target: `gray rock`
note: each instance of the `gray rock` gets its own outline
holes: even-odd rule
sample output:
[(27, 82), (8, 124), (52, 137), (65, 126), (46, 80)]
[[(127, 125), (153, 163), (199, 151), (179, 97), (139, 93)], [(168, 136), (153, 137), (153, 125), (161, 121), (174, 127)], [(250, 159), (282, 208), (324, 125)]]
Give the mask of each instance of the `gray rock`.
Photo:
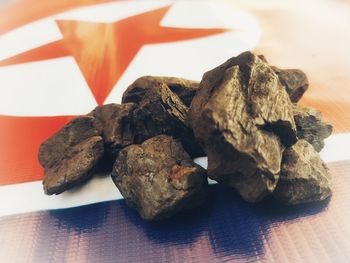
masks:
[(210, 178), (231, 186), (237, 190), (245, 200), (252, 202), (258, 201), (274, 190), (278, 180), (283, 148), (290, 146), (296, 142), (296, 129), (293, 117), (293, 105), (273, 70), (267, 64), (250, 52), (245, 52), (240, 55), (231, 59), (214, 69), (204, 74), (200, 87), (192, 102), (188, 116), (188, 122), (191, 126), (197, 139), (200, 143), (208, 156), (208, 174)]
[(75, 186), (89, 179), (92, 175), (94, 169), (102, 157), (104, 152), (103, 141), (94, 125), (95, 118), (89, 116), (83, 116), (74, 119), (63, 128), (47, 140), (40, 145), (39, 152), (39, 161), (44, 168), (45, 172), (45, 176), (43, 182), (45, 193), (49, 195), (54, 194), (58, 194)]
[(132, 145), (121, 150), (116, 160), (112, 173), (112, 178), (114, 182), (130, 207), (135, 209), (140, 213), (141, 217), (147, 220), (155, 220), (169, 217), (185, 209), (188, 209), (202, 204), (205, 199), (207, 192), (207, 181), (204, 169), (193, 163), (189, 155), (185, 152), (180, 143), (168, 136), (160, 135), (146, 141), (140, 145)]
[(330, 136), (334, 127), (329, 123), (323, 120), (321, 112), (319, 110), (309, 107), (296, 106), (294, 109), (294, 119), (296, 124), (297, 130), (297, 136), (299, 139), (303, 139), (309, 142), (314, 147), (317, 152), (320, 152), (324, 146), (324, 139)]
[(331, 195), (332, 179), (326, 166), (310, 143), (304, 140), (299, 140), (296, 144), (284, 151), (279, 182), (273, 194), (275, 198), (284, 203), (292, 205), (310, 202), (321, 201), (325, 199)]
[(125, 103), (130, 102), (139, 103), (147, 90), (148, 89), (157, 86), (163, 85), (167, 87), (178, 96), (187, 107), (189, 107), (192, 100), (199, 87), (199, 82), (185, 79), (181, 78), (171, 77), (149, 76), (144, 76), (139, 78), (131, 84), (123, 94), (122, 102)]

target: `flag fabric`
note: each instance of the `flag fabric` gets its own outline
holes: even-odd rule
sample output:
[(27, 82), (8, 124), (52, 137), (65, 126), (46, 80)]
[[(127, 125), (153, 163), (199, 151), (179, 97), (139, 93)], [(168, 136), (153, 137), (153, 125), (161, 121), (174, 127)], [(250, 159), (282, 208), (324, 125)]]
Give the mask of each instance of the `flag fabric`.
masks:
[[(350, 262), (350, 151), (350, 76), (348, 72), (350, 66), (349, 1), (276, 1), (272, 0), (226, 1), (161, 1), (57, 0), (46, 1), (22, 0), (0, 6), (0, 248), (1, 262), (325, 262)], [(328, 138), (321, 155), (328, 165), (334, 180), (334, 193), (331, 199), (324, 202), (291, 207), (282, 206), (270, 197), (257, 204), (246, 203), (233, 191), (216, 184), (210, 185), (210, 198), (204, 207), (185, 212), (167, 220), (151, 223), (143, 221), (136, 212), (128, 208), (108, 174), (98, 174), (85, 184), (56, 196), (45, 196), (42, 187), (43, 170), (37, 159), (39, 145), (75, 116), (88, 113), (98, 105), (121, 102), (122, 93), (135, 79), (143, 75), (174, 76), (197, 80), (201, 79), (203, 73), (247, 49), (265, 55), (269, 63), (284, 68), (300, 68), (306, 72), (310, 81), (310, 87), (300, 103), (321, 109), (324, 117), (334, 125), (334, 134)], [(195, 160), (205, 166), (206, 158)]]

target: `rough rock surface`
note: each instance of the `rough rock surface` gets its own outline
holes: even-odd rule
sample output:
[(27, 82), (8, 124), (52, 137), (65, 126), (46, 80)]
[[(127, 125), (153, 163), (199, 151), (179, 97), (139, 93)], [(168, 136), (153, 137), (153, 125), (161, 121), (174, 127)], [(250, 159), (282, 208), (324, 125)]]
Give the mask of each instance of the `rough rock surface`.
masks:
[(164, 77), (163, 79), (164, 81), (172, 92), (176, 93), (186, 106), (189, 107), (195, 95), (199, 88), (199, 82), (197, 81), (189, 80), (181, 78), (169, 77)]
[(178, 95), (178, 96), (187, 107), (189, 107), (192, 100), (199, 87), (199, 82), (185, 79), (181, 78), (171, 77), (147, 76), (143, 76), (134, 81), (123, 94), (122, 102), (125, 103), (130, 102), (139, 103), (146, 92), (151, 87), (163, 85), (169, 88), (173, 92)]
[(314, 147), (317, 152), (320, 152), (324, 146), (324, 139), (330, 136), (332, 132), (333, 128), (331, 124), (326, 122), (322, 119), (322, 115), (320, 111), (316, 109), (309, 107), (296, 106), (294, 109), (294, 117), (297, 129), (297, 135), (299, 139), (303, 139), (307, 141)]
[(204, 169), (193, 163), (189, 156), (183, 149), (179, 142), (168, 136), (160, 135), (146, 141), (140, 145), (132, 145), (127, 147), (120, 151), (114, 166), (112, 173), (112, 179), (120, 191), (129, 206), (137, 210), (140, 214), (142, 218), (149, 220), (155, 220), (168, 217), (185, 209), (191, 208), (202, 204), (205, 199), (207, 191), (207, 181)]
[(196, 137), (208, 155), (208, 174), (210, 178), (229, 185), (236, 189), (245, 200), (253, 202), (258, 201), (273, 191), (277, 183), (279, 174), (283, 148), (290, 146), (296, 142), (296, 129), (293, 117), (293, 105), (273, 70), (262, 60), (250, 52), (245, 52), (240, 55), (231, 59), (214, 69), (204, 74), (200, 87), (192, 102), (188, 116), (188, 122), (192, 127)]
[(89, 179), (92, 175), (93, 170), (103, 155), (104, 151), (103, 142), (102, 138), (94, 125), (95, 118), (88, 116), (83, 116), (74, 119), (63, 128), (47, 140), (40, 145), (39, 152), (39, 161), (45, 170), (45, 175), (43, 183), (45, 193), (49, 195), (54, 194), (58, 194), (72, 187)]
[(288, 93), (291, 100), (291, 101), (295, 103), (299, 101), (309, 86), (309, 83), (306, 75), (302, 70), (298, 69), (281, 69), (273, 66), (272, 68), (278, 76), (281, 83), (286, 89), (287, 93)]
[(293, 205), (303, 203), (319, 201), (323, 200), (330, 196), (332, 192), (331, 191), (332, 182), (331, 177), (325, 163), (321, 160), (319, 155), (311, 145), (306, 140), (299, 140), (296, 144), (284, 151), (279, 182), (273, 194), (275, 198), (284, 203)]
[(196, 141), (194, 137), (193, 132), (185, 123), (187, 117), (188, 107), (184, 105), (180, 98), (174, 93), (162, 82), (158, 82), (158, 84), (153, 84), (147, 88), (141, 97), (129, 97), (128, 101), (132, 101), (138, 104), (138, 107), (134, 110), (133, 121), (134, 119), (135, 143), (141, 143), (145, 140), (161, 134), (172, 136), (181, 140), (185, 149), (190, 155), (192, 158), (205, 155), (202, 149)]
[[(308, 88), (309, 87), (309, 83), (308, 79), (306, 75), (302, 70), (298, 69), (281, 69), (277, 67), (273, 66), (271, 66), (271, 67), (278, 76), (281, 83), (285, 88), (290, 98), (293, 103), (297, 103), (301, 98)], [(264, 55), (258, 55), (259, 58), (265, 62), (268, 63)]]
[(117, 154), (119, 150), (133, 143), (134, 139), (132, 118), (134, 109), (136, 108), (136, 105), (132, 103), (121, 104), (114, 104), (114, 103), (96, 107), (89, 115), (94, 116), (96, 120), (95, 121), (95, 125), (98, 131), (101, 135), (103, 139), (106, 151), (107, 151), (115, 155)]

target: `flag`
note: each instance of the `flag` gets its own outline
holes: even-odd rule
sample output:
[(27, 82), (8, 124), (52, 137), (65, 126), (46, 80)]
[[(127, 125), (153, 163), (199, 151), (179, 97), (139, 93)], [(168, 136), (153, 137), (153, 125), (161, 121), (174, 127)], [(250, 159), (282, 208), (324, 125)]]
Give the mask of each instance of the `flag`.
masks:
[[(350, 43), (350, 37), (347, 33), (350, 18), (346, 12), (350, 7), (346, 1), (253, 1), (121, 1), (99, 0), (43, 1), (24, 0), (0, 6), (0, 248), (1, 262), (243, 262), (250, 261), (302, 262), (329, 261), (345, 262), (350, 256), (350, 213), (348, 208), (350, 199), (350, 132), (350, 54), (347, 50)], [(42, 185), (43, 171), (37, 160), (38, 146), (75, 116), (88, 113), (96, 106), (109, 103), (120, 103), (123, 92), (135, 79), (144, 75), (171, 76), (200, 80), (203, 73), (246, 50), (265, 55), (271, 64), (284, 68), (302, 68), (310, 79), (310, 88), (300, 103), (318, 108), (334, 126), (335, 133), (328, 139), (321, 155), (328, 164), (334, 180), (334, 193), (331, 199), (325, 202), (285, 208), (270, 197), (258, 204), (247, 203), (231, 190), (215, 184), (210, 186), (210, 198), (204, 207), (185, 212), (165, 221), (151, 223), (143, 221), (136, 212), (128, 208), (109, 175), (96, 175), (87, 183), (56, 196), (44, 196)], [(203, 158), (197, 162), (205, 163), (207, 159)]]

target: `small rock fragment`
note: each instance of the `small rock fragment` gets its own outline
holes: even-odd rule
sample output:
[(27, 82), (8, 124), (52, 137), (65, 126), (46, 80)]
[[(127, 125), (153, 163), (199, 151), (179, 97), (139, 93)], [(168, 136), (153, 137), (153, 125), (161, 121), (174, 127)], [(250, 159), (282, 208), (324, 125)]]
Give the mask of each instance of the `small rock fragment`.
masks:
[(168, 136), (160, 135), (146, 141), (140, 145), (132, 145), (121, 150), (116, 160), (112, 173), (112, 179), (120, 191), (129, 206), (137, 210), (140, 214), (142, 218), (149, 220), (155, 220), (169, 217), (185, 209), (188, 209), (202, 204), (205, 199), (207, 191), (207, 181), (204, 169), (193, 163), (189, 155), (183, 149), (180, 143)]
[(157, 82), (157, 85), (155, 84), (144, 90), (145, 91), (142, 97), (129, 97), (129, 101), (135, 98), (135, 102), (138, 103), (138, 107), (134, 111), (133, 119), (134, 121), (135, 143), (141, 143), (145, 140), (161, 134), (172, 136), (181, 140), (184, 148), (189, 153), (192, 158), (205, 155), (202, 149), (194, 138), (193, 132), (186, 124), (188, 108), (182, 102), (178, 96), (174, 93), (162, 82)]
[(75, 118), (54, 135), (40, 145), (39, 152), (39, 161), (45, 170), (45, 176), (43, 182), (45, 193), (49, 195), (58, 194), (73, 187), (74, 186), (87, 180), (90, 178), (95, 167), (103, 155), (104, 151), (102, 138), (94, 125), (95, 118), (88, 116), (84, 116)]
[(268, 63), (267, 59), (266, 58), (263, 54), (258, 54), (260, 55), (257, 55), (263, 62)]
[(104, 142), (106, 152), (110, 153), (115, 156), (119, 151), (121, 149), (133, 143), (134, 141), (134, 134), (133, 123), (132, 119), (133, 113), (137, 105), (132, 103), (118, 104), (113, 104), (109, 104), (96, 107), (89, 115), (94, 116), (95, 118), (95, 125), (102, 137)]
[(186, 106), (189, 107), (195, 95), (199, 88), (199, 82), (197, 81), (189, 80), (181, 78), (169, 77), (164, 77), (163, 79), (171, 91), (178, 95), (179, 97)]
[(166, 86), (179, 97), (186, 106), (189, 107), (192, 100), (199, 87), (199, 82), (185, 79), (181, 78), (171, 77), (145, 76), (144, 76), (139, 78), (130, 85), (123, 95), (122, 102), (125, 103), (130, 102), (139, 103), (147, 90), (147, 89), (151, 88), (155, 86), (165, 85)]
[(324, 146), (324, 139), (330, 136), (332, 132), (333, 128), (331, 124), (326, 122), (322, 119), (322, 115), (320, 111), (316, 109), (309, 107), (295, 106), (294, 111), (294, 119), (296, 124), (297, 130), (297, 135), (299, 139), (303, 139), (310, 143), (314, 147), (317, 152), (320, 152)]
[(299, 140), (296, 144), (284, 151), (279, 182), (273, 194), (275, 198), (284, 203), (291, 205), (324, 200), (331, 195), (332, 191), (331, 192), (332, 181), (327, 167), (310, 143), (304, 140)]
[(309, 84), (307, 77), (305, 73), (299, 69), (282, 69), (272, 66), (271, 68), (273, 69), (278, 76), (281, 83), (285, 88), (290, 98), (293, 103), (297, 103), (301, 98), (305, 92), (308, 88)]
[[(298, 69), (281, 69), (277, 67), (273, 66), (271, 66), (271, 67), (278, 76), (281, 83), (285, 88), (290, 98), (293, 103), (297, 103), (301, 98), (308, 88), (309, 84), (309, 83), (308, 79), (306, 75), (302, 70)], [(258, 55), (259, 58), (266, 63), (268, 63), (267, 60), (264, 55)]]
[(279, 174), (283, 148), (283, 144), (287, 147), (295, 143), (296, 139), (296, 130), (294, 121), (292, 104), (285, 90), (281, 85), (277, 76), (269, 66), (259, 58), (250, 52), (245, 52), (237, 57), (232, 58), (218, 67), (204, 74), (200, 87), (192, 102), (188, 116), (188, 122), (192, 127), (196, 137), (208, 155), (208, 174), (210, 178), (229, 185), (236, 189), (246, 201), (257, 202), (273, 191), (277, 183)]

